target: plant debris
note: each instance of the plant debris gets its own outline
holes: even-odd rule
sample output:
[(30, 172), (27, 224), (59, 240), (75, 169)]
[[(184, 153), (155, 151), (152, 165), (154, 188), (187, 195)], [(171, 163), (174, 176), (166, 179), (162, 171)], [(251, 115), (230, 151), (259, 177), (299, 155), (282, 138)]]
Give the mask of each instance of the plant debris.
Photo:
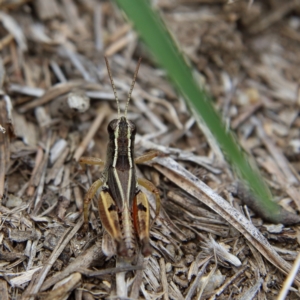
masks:
[[(226, 123), (233, 129), (243, 149), (252, 154), (273, 193), (274, 201), (282, 207), (282, 214), (274, 218), (260, 208), (244, 186), (237, 182), (220, 149), (204, 125), (197, 122), (165, 76), (145, 50), (131, 26), (124, 20), (119, 10), (111, 2), (72, 0), (19, 0), (0, 2), (0, 221), (0, 281), (1, 299), (101, 299), (123, 295), (135, 299), (276, 299), (284, 285), (281, 296), (289, 290), (288, 299), (299, 298), (300, 277), (295, 270), (299, 264), (299, 224), (300, 195), (299, 188), (300, 156), (299, 85), (300, 1), (256, 1), (158, 0), (153, 2), (192, 66), (199, 83), (216, 99), (215, 105)], [(86, 233), (81, 230), (84, 193), (101, 174), (100, 166), (81, 167), (78, 162), (82, 155), (106, 159), (107, 125), (118, 114), (104, 60), (104, 55), (108, 56), (120, 102), (121, 112), (125, 109), (126, 98), (138, 58), (143, 59), (128, 110), (128, 117), (137, 126), (136, 157), (150, 150), (158, 150), (162, 155), (146, 164), (137, 166), (138, 176), (151, 180), (159, 189), (163, 206), (151, 230), (152, 255), (148, 258), (138, 257), (135, 265), (125, 264), (113, 255), (113, 249), (103, 249), (108, 237), (101, 226), (96, 199), (90, 204), (89, 229)], [(151, 217), (155, 217), (155, 198), (146, 191), (151, 207)]]

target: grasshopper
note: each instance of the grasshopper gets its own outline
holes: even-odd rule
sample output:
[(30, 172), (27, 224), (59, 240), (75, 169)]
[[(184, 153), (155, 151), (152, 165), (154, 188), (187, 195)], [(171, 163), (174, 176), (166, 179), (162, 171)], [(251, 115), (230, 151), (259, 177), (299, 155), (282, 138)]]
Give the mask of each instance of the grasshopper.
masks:
[(123, 116), (120, 115), (120, 106), (111, 72), (107, 58), (105, 57), (106, 65), (117, 105), (118, 109), (118, 118), (111, 121), (108, 125), (109, 142), (107, 148), (107, 155), (105, 164), (101, 159), (90, 157), (82, 157), (79, 162), (83, 164), (100, 165), (105, 167), (100, 178), (93, 183), (89, 189), (84, 199), (84, 216), (85, 226), (87, 229), (88, 223), (88, 207), (97, 190), (101, 188), (100, 195), (98, 201), (99, 213), (102, 224), (104, 228), (115, 242), (117, 255), (131, 261), (136, 256), (139, 243), (143, 256), (149, 256), (152, 251), (150, 244), (150, 209), (147, 197), (141, 190), (140, 186), (144, 187), (155, 195), (156, 203), (156, 218), (160, 208), (160, 198), (158, 189), (150, 181), (136, 176), (135, 164), (144, 162), (150, 160), (158, 155), (158, 152), (152, 151), (134, 160), (134, 144), (136, 132), (136, 125), (131, 121), (127, 119), (127, 112), (129, 103), (141, 61), (141, 57), (137, 65), (127, 99), (125, 111)]

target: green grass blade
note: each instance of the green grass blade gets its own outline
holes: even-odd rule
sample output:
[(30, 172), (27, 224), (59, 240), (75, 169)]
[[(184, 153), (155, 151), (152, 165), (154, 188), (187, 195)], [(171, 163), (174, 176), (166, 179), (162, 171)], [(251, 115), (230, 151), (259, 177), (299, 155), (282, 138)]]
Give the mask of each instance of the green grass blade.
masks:
[(201, 117), (217, 141), (231, 163), (241, 178), (245, 180), (260, 202), (262, 209), (268, 210), (275, 218), (279, 213), (279, 206), (271, 200), (272, 196), (262, 177), (254, 165), (240, 148), (237, 143), (232, 134), (226, 130), (220, 117), (213, 107), (211, 99), (200, 88), (193, 77), (192, 72), (185, 62), (181, 54), (160, 18), (151, 7), (149, 1), (145, 0), (115, 0), (124, 11), (136, 28), (142, 38), (161, 66), (167, 70), (169, 76), (189, 104)]

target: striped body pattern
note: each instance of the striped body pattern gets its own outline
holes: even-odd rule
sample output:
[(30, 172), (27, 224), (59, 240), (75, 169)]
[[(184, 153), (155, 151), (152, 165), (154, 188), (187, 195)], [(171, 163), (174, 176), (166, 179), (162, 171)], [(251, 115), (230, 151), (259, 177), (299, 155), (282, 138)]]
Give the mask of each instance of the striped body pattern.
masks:
[[(105, 166), (101, 178), (94, 182), (86, 194), (84, 201), (84, 217), (86, 226), (88, 221), (88, 204), (96, 193), (99, 188), (101, 188), (100, 195), (98, 202), (100, 219), (104, 228), (115, 242), (117, 255), (131, 261), (136, 257), (139, 244), (143, 256), (149, 256), (152, 251), (150, 244), (150, 209), (147, 197), (141, 190), (139, 186), (142, 186), (154, 194), (156, 201), (156, 218), (158, 214), (160, 205), (159, 192), (151, 182), (145, 179), (136, 177), (134, 154), (134, 146), (136, 131), (136, 125), (131, 121), (127, 119), (127, 109), (138, 71), (141, 60), (140, 59), (136, 69), (127, 100), (124, 116), (120, 116), (120, 110), (117, 96), (107, 59), (106, 60), (107, 68), (115, 96), (118, 107), (118, 118), (111, 121), (108, 125), (109, 142), (107, 148), (107, 154)], [(80, 160), (81, 164), (85, 164), (104, 165), (100, 159), (87, 157)], [(149, 155), (144, 155), (136, 160), (140, 163), (152, 159), (157, 155), (152, 153)]]

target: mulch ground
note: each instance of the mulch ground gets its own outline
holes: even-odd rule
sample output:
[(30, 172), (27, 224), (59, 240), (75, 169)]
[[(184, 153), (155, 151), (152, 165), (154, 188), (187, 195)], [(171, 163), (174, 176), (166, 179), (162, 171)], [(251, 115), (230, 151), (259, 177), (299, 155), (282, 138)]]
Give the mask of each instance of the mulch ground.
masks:
[[(112, 3), (93, 0), (17, 1), (0, 2), (0, 83), (1, 87), (0, 112), (0, 283), (1, 299), (98, 299), (126, 295), (132, 299), (275, 299), (281, 290), (288, 270), (299, 253), (300, 228), (287, 220), (282, 224), (271, 224), (243, 204), (243, 197), (231, 193), (237, 180), (221, 151), (204, 126), (197, 122), (162, 70), (158, 68), (132, 28)], [(154, 4), (185, 55), (190, 61), (199, 83), (212, 95), (225, 124), (233, 130), (243, 150), (251, 153), (271, 190), (275, 201), (296, 216), (300, 209), (300, 121), (299, 116), (300, 50), (300, 2), (295, 0), (242, 1), (202, 0), (157, 0)], [(127, 115), (137, 126), (136, 156), (154, 149), (163, 154), (151, 162), (137, 167), (138, 176), (151, 180), (160, 191), (162, 209), (151, 231), (152, 256), (145, 259), (140, 255), (133, 265), (123, 263), (113, 255), (108, 258), (103, 252), (114, 249), (102, 228), (95, 198), (90, 205), (88, 233), (82, 232), (82, 215), (84, 195), (93, 182), (101, 175), (101, 166), (81, 167), (78, 162), (83, 155), (106, 159), (107, 129), (108, 122), (117, 117), (117, 106), (105, 65), (104, 56), (108, 57), (123, 112), (138, 58), (143, 58)], [(241, 224), (226, 219), (222, 201), (232, 206), (242, 215)], [(299, 299), (300, 282), (297, 278), (286, 299)], [(155, 201), (150, 192), (148, 196), (154, 218)], [(258, 240), (252, 240), (242, 228), (247, 227)]]

